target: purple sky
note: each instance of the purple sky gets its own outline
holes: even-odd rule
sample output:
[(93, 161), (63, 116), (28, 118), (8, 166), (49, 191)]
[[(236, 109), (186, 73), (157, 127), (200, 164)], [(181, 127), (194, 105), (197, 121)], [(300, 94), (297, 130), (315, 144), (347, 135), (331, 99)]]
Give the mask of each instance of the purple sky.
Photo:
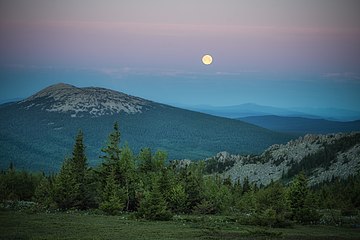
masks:
[[(333, 87), (332, 82), (350, 82), (349, 89), (360, 89), (360, 4), (358, 0), (221, 0), (174, 1), (168, 0), (130, 0), (126, 1), (112, 0), (64, 0), (60, 1), (38, 0), (1, 0), (0, 5), (0, 65), (7, 65), (84, 68), (96, 69), (110, 75), (129, 69), (138, 73), (150, 71), (157, 74), (168, 74), (171, 82), (171, 75), (192, 74), (196, 78), (202, 73), (227, 76), (251, 72), (266, 74), (273, 80), (280, 74), (283, 79), (290, 74), (313, 74), (316, 79), (326, 77), (331, 82), (322, 84)], [(213, 57), (214, 63), (209, 66), (201, 65), (201, 56), (209, 52)], [(350, 103), (353, 110), (359, 97), (352, 95), (338, 106), (345, 107)], [(231, 98), (226, 104), (231, 102), (235, 105), (253, 100)], [(9, 79), (1, 79), (0, 84), (3, 89), (11, 85)], [(324, 90), (324, 94), (328, 99), (333, 92)], [(194, 104), (206, 103), (208, 99), (204, 98)], [(181, 98), (173, 95), (175, 99), (168, 99), (169, 103)], [(127, 90), (137, 94), (135, 87)], [(300, 106), (301, 96), (294, 105)], [(344, 97), (350, 92), (342, 91)], [(277, 102), (286, 101), (278, 98)], [(151, 94), (144, 96), (152, 98)], [(122, 84), (118, 85), (121, 91)]]

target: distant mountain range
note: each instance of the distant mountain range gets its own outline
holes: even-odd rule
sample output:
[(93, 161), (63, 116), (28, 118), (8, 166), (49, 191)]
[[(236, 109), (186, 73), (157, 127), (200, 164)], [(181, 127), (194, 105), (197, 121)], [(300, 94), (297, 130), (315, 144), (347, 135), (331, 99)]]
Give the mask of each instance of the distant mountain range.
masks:
[(0, 168), (5, 169), (11, 161), (20, 169), (52, 171), (58, 170), (65, 156), (71, 154), (74, 138), (78, 130), (82, 129), (84, 133), (87, 154), (91, 165), (99, 164), (100, 149), (106, 144), (108, 134), (112, 131), (113, 123), (119, 120), (122, 144), (126, 141), (136, 153), (143, 147), (149, 147), (154, 150), (159, 149), (167, 151), (170, 159), (201, 159), (211, 156), (220, 151), (226, 151), (236, 154), (252, 154), (261, 152), (272, 144), (287, 142), (294, 135), (279, 133), (238, 120), (224, 118), (178, 108), (150, 101), (108, 89), (91, 87), (85, 88), (79, 88), (66, 84), (56, 84), (45, 89), (22, 101), (0, 105), (0, 112)]
[(259, 126), (272, 130), (282, 132), (294, 133), (303, 134), (311, 133), (324, 134), (332, 133), (345, 132), (360, 131), (360, 120), (346, 122), (325, 120), (323, 119), (313, 119), (301, 117), (287, 117), (270, 115), (268, 116), (253, 116), (249, 117), (239, 118), (239, 120), (253, 124)]
[(184, 108), (205, 113), (217, 116), (232, 118), (240, 118), (258, 116), (266, 116), (271, 115), (287, 117), (298, 117), (314, 119), (321, 119), (337, 121), (349, 121), (360, 120), (360, 112), (350, 110), (333, 108), (293, 108), (289, 109), (285, 108), (280, 108), (268, 106), (264, 106), (251, 103), (247, 103), (238, 105), (230, 106), (211, 106), (207, 105), (187, 106), (181, 106)]

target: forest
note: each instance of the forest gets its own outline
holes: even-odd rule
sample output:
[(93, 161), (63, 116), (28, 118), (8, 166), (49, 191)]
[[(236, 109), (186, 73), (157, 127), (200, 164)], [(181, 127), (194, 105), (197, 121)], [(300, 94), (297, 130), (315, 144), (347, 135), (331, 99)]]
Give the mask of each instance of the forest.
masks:
[(272, 227), (289, 227), (295, 224), (314, 224), (359, 226), (360, 192), (360, 175), (353, 176), (345, 180), (337, 179), (312, 187), (308, 186), (306, 171), (302, 171), (289, 182), (281, 181), (272, 182), (267, 186), (259, 186), (250, 183), (247, 178), (234, 181), (229, 178), (223, 178), (219, 173), (207, 171), (208, 167), (206, 161), (199, 161), (181, 165), (178, 161), (168, 162), (166, 152), (160, 151), (152, 152), (150, 148), (143, 148), (138, 154), (134, 154), (131, 149), (126, 143), (120, 148), (120, 133), (118, 123), (115, 123), (112, 131), (108, 137), (106, 146), (102, 148), (101, 163), (95, 167), (89, 167), (87, 160), (83, 134), (81, 130), (77, 133), (71, 156), (65, 158), (60, 171), (55, 174), (49, 174), (19, 171), (11, 164), (8, 169), (1, 172), (0, 177), (0, 197), (1, 209), (16, 209), (20, 205), (26, 203), (35, 212), (95, 211), (100, 214), (107, 215), (114, 215), (129, 214), (135, 219), (144, 219), (152, 221), (167, 221), (183, 214), (188, 215), (193, 214), (207, 216), (215, 216), (224, 215), (229, 216), (239, 224)]

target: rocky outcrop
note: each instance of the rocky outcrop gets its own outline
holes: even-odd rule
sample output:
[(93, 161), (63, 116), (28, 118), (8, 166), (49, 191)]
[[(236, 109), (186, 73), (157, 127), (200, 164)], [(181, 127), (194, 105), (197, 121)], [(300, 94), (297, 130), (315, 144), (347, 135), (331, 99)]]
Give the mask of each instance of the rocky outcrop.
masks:
[(281, 178), (292, 177), (290, 174), (295, 174), (303, 169), (309, 174), (309, 184), (314, 185), (321, 182), (328, 181), (335, 177), (344, 178), (358, 173), (360, 169), (360, 133), (355, 133), (345, 134), (341, 133), (325, 135), (307, 135), (282, 145), (273, 145), (266, 150), (261, 155), (253, 156), (232, 155), (226, 152), (221, 152), (211, 158), (206, 159), (206, 161), (215, 160), (219, 162), (224, 162), (228, 161), (233, 162), (232, 166), (224, 171), (223, 176), (232, 178), (234, 181), (238, 180), (242, 181), (246, 177), (252, 182), (258, 185), (267, 185), (273, 180), (277, 180)]
[(123, 93), (107, 89), (91, 87), (83, 88), (79, 88), (71, 85), (60, 83), (46, 88), (26, 99), (17, 103), (23, 106), (24, 109), (37, 108), (50, 112), (54, 112), (71, 113), (71, 117), (80, 117), (86, 114), (96, 117), (107, 115), (111, 115), (122, 112), (129, 114), (141, 113), (145, 109), (150, 107), (151, 102), (140, 98), (131, 96)]

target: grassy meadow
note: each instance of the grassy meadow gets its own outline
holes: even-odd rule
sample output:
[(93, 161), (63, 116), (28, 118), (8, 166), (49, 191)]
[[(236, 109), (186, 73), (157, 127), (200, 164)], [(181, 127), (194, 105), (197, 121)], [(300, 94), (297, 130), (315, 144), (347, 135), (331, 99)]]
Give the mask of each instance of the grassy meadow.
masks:
[(158, 221), (135, 220), (130, 214), (115, 216), (109, 216), (85, 212), (77, 212), (37, 213), (30, 213), (15, 211), (6, 211), (2, 210), (0, 213), (0, 239), (147, 239), (149, 240), (154, 239), (158, 240), (165, 239), (360, 239), (360, 228), (339, 227), (315, 225), (317, 226), (304, 226), (296, 225), (290, 228), (271, 228), (241, 225), (236, 222), (232, 218), (224, 216), (206, 216), (186, 215), (174, 216), (173, 220), (164, 222)]

